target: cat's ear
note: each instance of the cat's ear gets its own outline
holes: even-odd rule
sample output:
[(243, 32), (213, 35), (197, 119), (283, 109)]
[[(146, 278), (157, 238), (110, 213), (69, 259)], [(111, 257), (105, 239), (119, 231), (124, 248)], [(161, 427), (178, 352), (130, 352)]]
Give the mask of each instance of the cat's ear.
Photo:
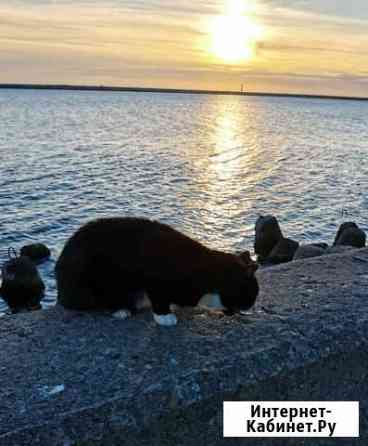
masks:
[(254, 275), (258, 268), (258, 264), (251, 258), (249, 251), (245, 251), (239, 254), (239, 258), (241, 262), (246, 268), (247, 273), (248, 277), (252, 277)]

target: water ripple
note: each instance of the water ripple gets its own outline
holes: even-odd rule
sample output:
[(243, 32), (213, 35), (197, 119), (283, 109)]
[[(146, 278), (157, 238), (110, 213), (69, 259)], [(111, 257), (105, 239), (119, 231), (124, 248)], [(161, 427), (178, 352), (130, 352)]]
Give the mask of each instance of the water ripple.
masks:
[[(1, 91), (0, 95), (0, 203), (2, 214), (0, 225), (0, 262), (5, 260), (7, 246), (19, 248), (26, 243), (42, 241), (52, 249), (52, 259), (39, 268), (48, 288), (43, 306), (52, 305), (55, 301), (54, 263), (65, 241), (81, 224), (95, 217), (124, 215), (149, 217), (171, 224), (212, 247), (229, 250), (252, 249), (254, 222), (260, 213), (273, 213), (277, 215), (286, 234), (301, 241), (332, 241), (337, 226), (344, 218), (353, 219), (364, 226), (368, 205), (367, 195), (368, 175), (368, 103), (276, 98), (258, 98), (165, 94), (109, 93), (45, 91)], [(0, 312), (6, 305), (0, 301)]]

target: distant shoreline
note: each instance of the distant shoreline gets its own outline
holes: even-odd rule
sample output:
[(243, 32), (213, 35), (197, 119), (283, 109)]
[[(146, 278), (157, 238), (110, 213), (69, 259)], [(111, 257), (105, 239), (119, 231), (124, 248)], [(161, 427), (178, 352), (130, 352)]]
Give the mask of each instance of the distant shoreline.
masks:
[(276, 97), (295, 98), (318, 99), (340, 100), (351, 101), (368, 101), (368, 97), (341, 96), (333, 95), (316, 95), (308, 94), (286, 93), (258, 92), (243, 92), (237, 91), (215, 90), (187, 89), (150, 88), (142, 87), (129, 87), (107, 86), (92, 86), (70, 85), (56, 84), (52, 85), (42, 84), (5, 84), (0, 84), (0, 89), (15, 89), (38, 90), (56, 90), (79, 91), (89, 91), (128, 92), (138, 92), (161, 93), (201, 94), (210, 95), (227, 95), (242, 96), (265, 97)]

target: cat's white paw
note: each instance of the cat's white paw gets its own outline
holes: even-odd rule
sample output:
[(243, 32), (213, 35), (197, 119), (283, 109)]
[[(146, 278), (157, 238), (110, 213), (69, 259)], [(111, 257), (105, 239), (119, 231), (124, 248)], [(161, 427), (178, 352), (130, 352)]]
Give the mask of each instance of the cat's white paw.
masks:
[(162, 326), (175, 326), (177, 323), (177, 318), (175, 314), (171, 313), (170, 313), (166, 315), (160, 315), (153, 313), (153, 317), (156, 323)]
[(129, 318), (131, 315), (132, 314), (130, 310), (124, 309), (120, 309), (112, 314), (113, 317), (124, 320), (125, 319)]

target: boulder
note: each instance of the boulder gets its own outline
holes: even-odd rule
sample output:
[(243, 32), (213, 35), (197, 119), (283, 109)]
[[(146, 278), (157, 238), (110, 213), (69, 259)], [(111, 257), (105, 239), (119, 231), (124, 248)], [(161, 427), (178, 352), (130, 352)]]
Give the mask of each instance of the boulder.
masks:
[(49, 258), (51, 254), (49, 248), (45, 245), (41, 243), (36, 243), (34, 244), (26, 245), (21, 248), (20, 252), (21, 256), (26, 256), (36, 263), (42, 262), (43, 261)]
[(333, 245), (336, 245), (337, 241), (341, 235), (346, 229), (358, 228), (358, 225), (354, 222), (345, 222), (341, 224), (337, 232), (334, 240)]
[(338, 254), (343, 253), (356, 248), (353, 247), (348, 245), (337, 245), (335, 246), (330, 247), (324, 252), (327, 254)]
[(344, 222), (340, 227), (335, 237), (334, 246), (351, 246), (357, 248), (361, 248), (365, 247), (366, 241), (366, 235), (364, 231), (358, 227), (357, 223), (351, 222)]
[(260, 216), (257, 220), (255, 227), (255, 239), (254, 250), (260, 262), (266, 259), (277, 244), (283, 237), (277, 218), (271, 215), (266, 216)]
[(45, 286), (34, 263), (27, 256), (21, 256), (16, 258), (12, 258), (5, 262), (1, 270), (2, 274), (2, 282), (0, 290), (0, 295), (10, 308), (13, 313), (24, 311), (33, 311), (41, 308), (40, 302), (44, 295)]
[(315, 257), (323, 255), (326, 252), (326, 248), (323, 247), (318, 244), (305, 244), (307, 245), (303, 245), (299, 246), (294, 255), (293, 260), (297, 260), (302, 259)]
[(273, 264), (277, 264), (284, 263), (288, 262), (292, 260), (299, 246), (299, 243), (291, 239), (287, 238), (282, 238), (276, 245), (272, 250), (268, 257), (267, 256), (267, 261)]
[(326, 250), (329, 246), (328, 244), (323, 242), (318, 242), (320, 243), (312, 243), (308, 246), (315, 246)]

